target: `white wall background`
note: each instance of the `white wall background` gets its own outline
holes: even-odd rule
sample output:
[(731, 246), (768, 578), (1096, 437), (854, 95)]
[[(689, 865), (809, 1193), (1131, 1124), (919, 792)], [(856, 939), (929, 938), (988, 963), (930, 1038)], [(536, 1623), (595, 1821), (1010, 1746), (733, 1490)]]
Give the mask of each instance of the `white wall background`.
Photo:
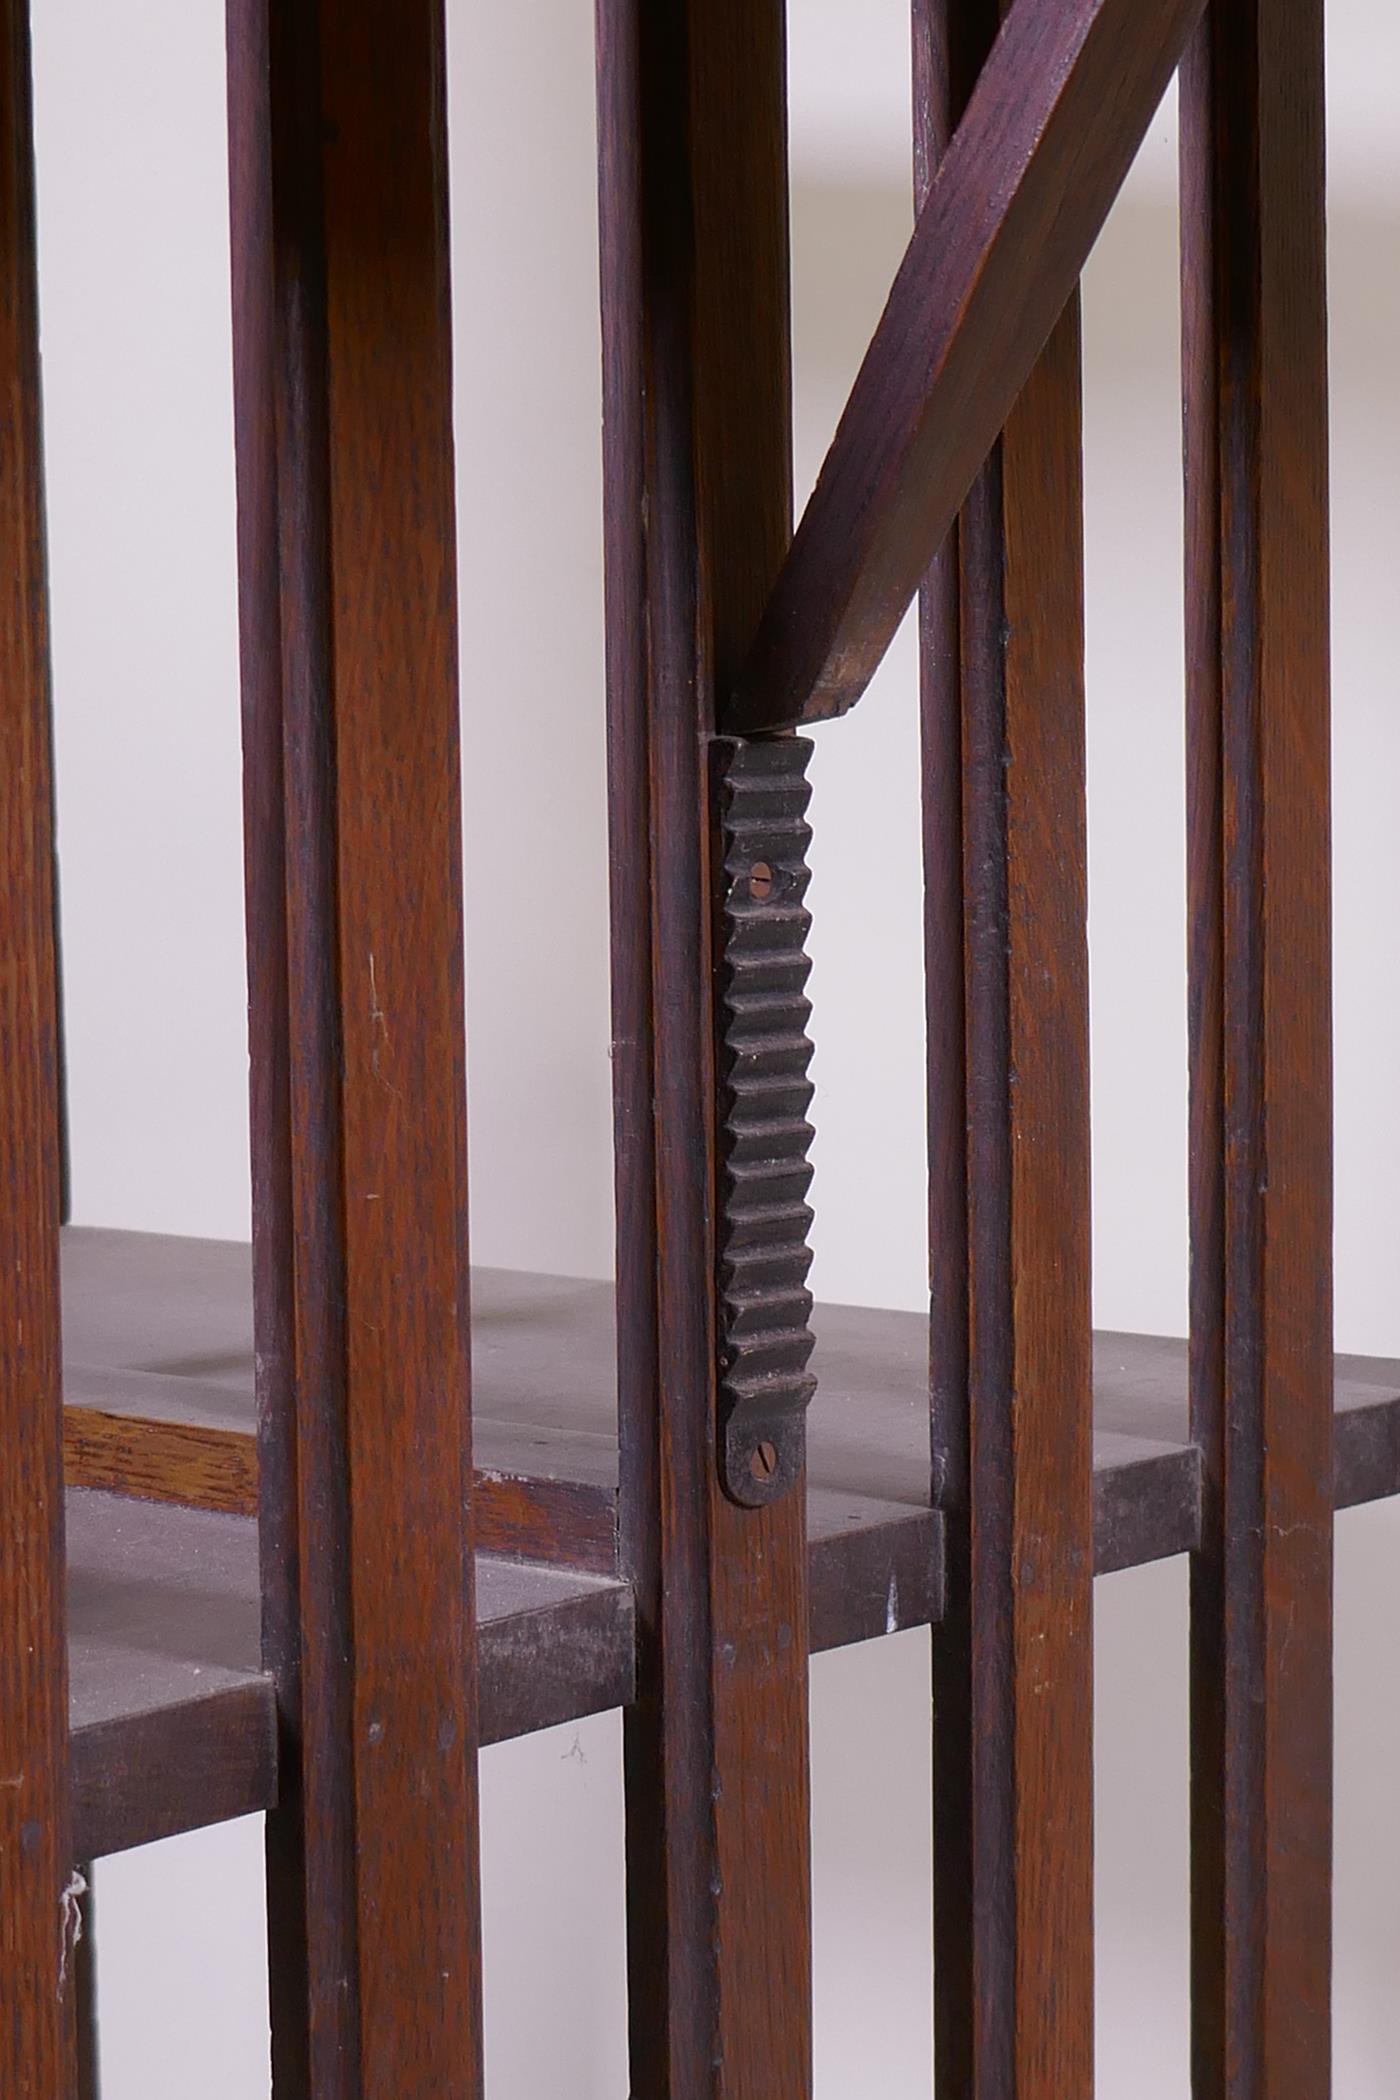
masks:
[[(55, 662), (75, 1206), (79, 1221), (243, 1236), (248, 1208), (221, 18), (220, 0), (34, 0)], [(499, 10), (451, 0), (473, 1233), (480, 1260), (605, 1275), (610, 1235), (597, 346), (590, 7), (578, 0)], [(1103, 1324), (1178, 1332), (1184, 1324), (1185, 1216), (1179, 425), (1170, 111), (1164, 112), (1090, 268), (1085, 297), (1097, 1319)], [(1390, 634), (1400, 542), (1398, 19), (1375, 0), (1332, 0), (1339, 1343), (1400, 1354), (1392, 1191), (1399, 1167), (1400, 895), (1400, 684)], [(913, 655), (906, 631), (857, 716), (821, 741), (816, 768), (817, 1288), (831, 1298), (916, 1306), (924, 1278), (917, 772)], [(818, 2081), (821, 2100), (929, 2090), (927, 1636), (906, 1635), (813, 1665)], [(495, 2100), (613, 2100), (624, 2091), (619, 1729), (614, 1716), (485, 1754), (489, 2062)], [(1100, 2092), (1147, 2100), (1186, 2092), (1185, 1579), (1177, 1563), (1098, 1586)], [(907, 62), (904, 0), (792, 0), (798, 483), (811, 479), (908, 231)], [(108, 1862), (98, 1874), (106, 2100), (254, 2100), (267, 2089), (257, 1828), (246, 1824)], [(1390, 1603), (1400, 1571), (1400, 1523), (1386, 1509), (1348, 1514), (1338, 1527), (1337, 2093), (1355, 2100), (1394, 2089), (1400, 1944), (1400, 1832), (1391, 1777), (1400, 1729)], [(508, 791), (528, 762), (540, 803), (526, 809)]]

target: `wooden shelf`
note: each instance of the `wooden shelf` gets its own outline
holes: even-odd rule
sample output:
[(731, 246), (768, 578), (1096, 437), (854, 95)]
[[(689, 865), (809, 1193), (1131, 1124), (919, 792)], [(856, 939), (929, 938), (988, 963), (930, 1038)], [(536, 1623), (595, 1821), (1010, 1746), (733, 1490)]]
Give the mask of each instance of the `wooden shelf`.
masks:
[[(67, 1465), (70, 1484), (239, 1513), (256, 1506), (250, 1250), (238, 1244), (72, 1228), (64, 1232), (63, 1267)], [(472, 1274), (477, 1543), (487, 1553), (602, 1576), (616, 1575), (617, 1451), (612, 1290), (605, 1284), (483, 1269)], [(813, 1646), (830, 1647), (928, 1621), (941, 1610), (941, 1522), (928, 1506), (921, 1322), (911, 1316), (828, 1312), (822, 1316), (822, 1368), (832, 1385), (815, 1414), (810, 1509)], [(847, 1415), (871, 1416), (875, 1439), (868, 1448)]]
[[(268, 1805), (276, 1783), (272, 1687), (259, 1673), (255, 1489), (249, 1252), (233, 1244), (70, 1228), (63, 1243), (75, 1789), (79, 1845), (90, 1856)], [(489, 1742), (623, 1703), (631, 1693), (633, 1641), (630, 1593), (615, 1571), (617, 1468), (611, 1287), (486, 1269), (474, 1273), (475, 1432), (480, 1553), (478, 1563), (483, 1736)], [(941, 1610), (942, 1522), (927, 1504), (928, 1448), (924, 1320), (916, 1314), (823, 1307), (816, 1312), (818, 1391), (809, 1422), (811, 1646), (822, 1649), (935, 1620)], [(1105, 1572), (1191, 1549), (1199, 1533), (1200, 1459), (1186, 1437), (1186, 1345), (1174, 1340), (1106, 1333), (1095, 1338), (1096, 1570)], [(1343, 1356), (1337, 1364), (1336, 1463), (1339, 1507), (1400, 1492), (1400, 1362)]]
[(268, 1806), (276, 1788), (275, 1712), (271, 1683), (259, 1673), (256, 1537), (250, 1520), (72, 1489), (68, 1499), (70, 1714), (75, 1847), (86, 1859)]
[[(256, 1496), (249, 1249), (238, 1244), (71, 1228), (64, 1235), (64, 1327), (69, 1481), (198, 1506), (251, 1513)], [(479, 1268), (472, 1277), (478, 1539), (485, 1551), (601, 1574), (615, 1573), (617, 1453), (612, 1291), (606, 1284)], [(922, 1553), (928, 1545), (925, 1320), (914, 1313), (818, 1306), (815, 1316), (819, 1386), (809, 1421), (809, 1514), (816, 1585), (852, 1576), (862, 1534), (907, 1531)], [(1199, 1460), (1188, 1439), (1184, 1341), (1104, 1332), (1095, 1337), (1096, 1565), (1100, 1573), (1190, 1549), (1198, 1536)], [(1337, 1358), (1337, 1504), (1343, 1507), (1400, 1492), (1400, 1361), (1344, 1356)], [(885, 1630), (858, 1601), (816, 1611), (817, 1646)], [(907, 1594), (926, 1619), (936, 1602), (926, 1574)]]
[[(276, 1787), (275, 1713), (271, 1682), (259, 1672), (257, 1539), (251, 1519), (75, 1488), (68, 1495), (71, 1720), (76, 1850), (86, 1859), (270, 1806)], [(479, 1657), (483, 1741), (490, 1743), (624, 1703), (632, 1696), (633, 1634), (630, 1592), (617, 1581), (483, 1555), (477, 1561)]]

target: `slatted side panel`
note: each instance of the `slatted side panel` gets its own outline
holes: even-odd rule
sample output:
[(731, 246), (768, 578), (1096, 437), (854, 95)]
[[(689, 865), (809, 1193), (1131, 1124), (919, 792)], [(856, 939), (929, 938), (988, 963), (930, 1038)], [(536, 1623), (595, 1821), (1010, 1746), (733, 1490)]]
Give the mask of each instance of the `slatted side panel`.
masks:
[(1322, 0), (1213, 0), (1181, 78), (1184, 360), (1186, 382), (1193, 1434), (1205, 1451), (1204, 1542), (1192, 1565), (1193, 2088), (1198, 2100), (1327, 2094), (1330, 2084), (1331, 1606), (1331, 1192), (1327, 434)]
[(712, 0), (657, 9), (636, 0), (599, 0), (610, 712), (613, 758), (615, 1012), (625, 1041), (618, 1088), (624, 1549), (638, 1584), (641, 1684), (626, 1736), (632, 2087), (652, 2100), (711, 2095), (801, 2100), (811, 2083), (804, 1495), (800, 1478), (769, 1507), (742, 1507), (723, 1493), (717, 1461), (716, 1130), (711, 791), (703, 739), (715, 728), (713, 694), (730, 686), (791, 532), (783, 14), (778, 0)]
[[(1086, 2100), (1093, 2087), (1092, 1544), (1088, 1068), (1079, 319), (1076, 296), (1050, 339), (924, 588), (921, 609), (930, 1111), (931, 1383), (935, 1498), (951, 1510), (947, 1616), (934, 1637), (936, 2090), (955, 2100)], [(997, 29), (998, 10), (919, 1), (915, 8), (916, 175), (922, 197)]]
[(77, 1899), (70, 1886), (58, 1252), (60, 1173), (57, 1007), (52, 878), (52, 792), (28, 0), (0, 0), (0, 2008), (0, 2090), (30, 2100), (66, 2100), (75, 2071), (73, 1936)]
[(442, 0), (370, 0), (345, 8), (230, 0), (229, 27), (241, 597), (254, 1098), (255, 1232), (266, 1656), (279, 1681), (284, 1739), (282, 1800), (269, 1825), (274, 2072), (279, 2100), (478, 2095), (482, 2080), (469, 1412), (460, 814)]

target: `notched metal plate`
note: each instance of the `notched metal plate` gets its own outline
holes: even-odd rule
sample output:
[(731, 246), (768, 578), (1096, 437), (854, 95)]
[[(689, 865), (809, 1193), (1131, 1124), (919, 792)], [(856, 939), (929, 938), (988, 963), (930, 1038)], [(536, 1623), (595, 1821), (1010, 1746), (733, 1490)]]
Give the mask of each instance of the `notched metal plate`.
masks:
[(809, 1273), (811, 1099), (806, 906), (810, 739), (783, 737), (714, 740), (713, 777), (718, 829), (716, 1007), (719, 1161), (717, 1238), (719, 1337), (718, 1433), (720, 1474), (729, 1496), (748, 1507), (765, 1506), (789, 1492), (802, 1475), (805, 1411), (816, 1385), (808, 1367), (813, 1345)]

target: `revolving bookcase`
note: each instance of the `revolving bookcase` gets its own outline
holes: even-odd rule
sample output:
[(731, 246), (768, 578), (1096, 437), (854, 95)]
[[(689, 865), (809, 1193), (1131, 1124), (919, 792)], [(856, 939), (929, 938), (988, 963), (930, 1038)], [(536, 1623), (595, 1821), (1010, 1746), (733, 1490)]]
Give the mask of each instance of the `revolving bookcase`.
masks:
[[(1326, 330), (1321, 0), (913, 0), (915, 230), (802, 518), (793, 522), (783, 0), (597, 0), (616, 1234), (615, 1284), (469, 1268), (445, 66), (442, 0), (227, 0), (254, 1233), (251, 1247), (64, 1226), (28, 0), (0, 0), (0, 708), (4, 942), (0, 988), (0, 2094), (56, 2100), (97, 2088), (82, 1868), (94, 1857), (264, 1810), (275, 2100), (467, 2100), (483, 2091), (477, 1746), (601, 1710), (624, 1710), (631, 2089), (637, 2100), (804, 2100), (812, 2086), (807, 1657), (818, 1649), (933, 1626), (936, 2087), (941, 2100), (1087, 2100), (1092, 2090), (1092, 1588), (1095, 1575), (1178, 1553), (1191, 1561), (1192, 2083), (1196, 2100), (1321, 2100), (1330, 2088), (1331, 1545), (1334, 1508), (1400, 1492), (1400, 1364), (1332, 1354)], [(1191, 1297), (1187, 1339), (1091, 1331), (1079, 273), (1166, 87), (1180, 72), (1186, 497)], [(807, 736), (836, 737), (917, 596), (921, 670), (931, 1287), (928, 1317), (810, 1302), (810, 1166)]]

